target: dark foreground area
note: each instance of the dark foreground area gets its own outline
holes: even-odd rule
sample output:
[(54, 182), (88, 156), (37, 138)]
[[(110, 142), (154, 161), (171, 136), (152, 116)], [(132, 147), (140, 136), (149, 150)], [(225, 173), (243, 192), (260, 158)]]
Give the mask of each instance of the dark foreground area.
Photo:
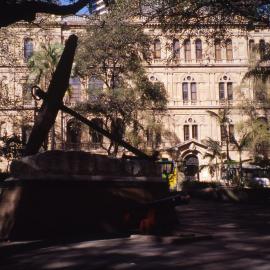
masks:
[(15, 242), (0, 244), (0, 269), (19, 270), (25, 269), (29, 270), (34, 269), (101, 269), (176, 269), (217, 270), (221, 269), (270, 270), (270, 210), (268, 205), (259, 204), (255, 205), (207, 202), (193, 199), (190, 204), (177, 207), (180, 224), (174, 236), (165, 236), (161, 237), (137, 235), (125, 236), (118, 236), (101, 240), (94, 239), (86, 236), (78, 238), (72, 237), (63, 241), (44, 241), (17, 243)]

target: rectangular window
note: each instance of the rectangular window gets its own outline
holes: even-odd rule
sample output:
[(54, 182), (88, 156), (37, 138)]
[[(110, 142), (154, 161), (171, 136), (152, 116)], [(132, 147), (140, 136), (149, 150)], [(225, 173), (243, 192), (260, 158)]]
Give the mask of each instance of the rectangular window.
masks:
[(226, 142), (226, 136), (227, 138), (226, 134), (227, 134), (226, 130), (226, 126), (222, 125), (220, 126), (221, 138), (221, 142)]
[(264, 40), (260, 40), (259, 45), (259, 50), (260, 60), (264, 60), (263, 59), (265, 55), (266, 45)]
[(184, 43), (184, 49), (185, 57), (185, 61), (191, 61), (191, 44), (190, 40), (186, 40)]
[(219, 100), (224, 100), (225, 98), (225, 86), (224, 82), (220, 82), (219, 85)]
[(32, 105), (32, 101), (33, 101), (32, 97), (31, 88), (28, 84), (23, 84), (22, 89), (22, 95), (23, 101), (23, 105)]
[(189, 125), (184, 125), (184, 141), (188, 141), (190, 139), (189, 132)]
[(147, 146), (153, 148), (157, 148), (161, 145), (162, 141), (162, 139), (160, 131), (156, 130), (155, 132), (153, 129), (149, 128), (146, 131)]
[(196, 40), (195, 45), (196, 55), (196, 59), (197, 61), (202, 60), (202, 44), (201, 40)]
[(198, 125), (192, 125), (192, 138), (198, 140)]
[(231, 40), (227, 40), (226, 45), (226, 57), (227, 61), (232, 61), (233, 59), (233, 51), (232, 42)]
[(229, 142), (232, 143), (233, 143), (234, 135), (234, 125), (230, 124), (232, 125), (229, 125)]
[(215, 60), (217, 61), (221, 61), (221, 44), (220, 40), (216, 40), (215, 43)]
[(192, 102), (196, 102), (197, 100), (197, 94), (196, 83), (191, 83), (191, 100)]
[(153, 130), (150, 128), (149, 127), (146, 131), (147, 146), (150, 147), (154, 146), (153, 145)]
[(179, 40), (174, 40), (173, 45), (173, 58), (176, 59), (180, 59), (180, 44)]
[(70, 97), (70, 102), (73, 103), (80, 102), (81, 100), (81, 86), (80, 79), (77, 77), (72, 77), (74, 78), (70, 78), (69, 82), (71, 90)]
[(94, 76), (92, 76), (89, 80), (89, 86), (88, 84), (89, 90), (89, 95), (88, 97), (90, 101), (94, 101), (97, 100), (98, 97), (101, 92), (102, 92), (104, 83), (103, 81), (99, 79)]
[(188, 100), (188, 83), (184, 82), (183, 84), (182, 82), (182, 93), (184, 102), (187, 102)]
[(255, 60), (256, 54), (256, 48), (255, 41), (253, 40), (249, 40), (249, 57), (252, 61)]
[(156, 131), (156, 132), (155, 136), (156, 134), (155, 139), (155, 147), (158, 148), (161, 144), (162, 143), (161, 134), (159, 131)]
[[(100, 148), (103, 142), (103, 136), (99, 133), (93, 129), (89, 129), (90, 134), (91, 138), (92, 147), (95, 149)], [(90, 121), (94, 124), (101, 128), (103, 128), (103, 120), (100, 118), (94, 118)]]
[(154, 59), (160, 59), (161, 57), (161, 43), (159, 39), (156, 39), (154, 42)]
[(230, 81), (228, 84), (227, 82), (227, 96), (228, 100), (233, 100), (233, 85)]
[(33, 53), (33, 40), (28, 38), (24, 39), (24, 61), (27, 62), (28, 62), (28, 60), (32, 57)]

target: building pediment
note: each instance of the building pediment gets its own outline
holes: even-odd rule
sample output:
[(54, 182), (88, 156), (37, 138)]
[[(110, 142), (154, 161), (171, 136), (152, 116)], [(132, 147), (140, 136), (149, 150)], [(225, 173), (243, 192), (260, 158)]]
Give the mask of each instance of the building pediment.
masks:
[(193, 139), (188, 141), (187, 141), (178, 144), (173, 147), (168, 148), (163, 150), (163, 153), (166, 152), (171, 156), (173, 154), (179, 157), (183, 158), (190, 154), (196, 155), (200, 154), (198, 155), (204, 156), (204, 154), (208, 152), (208, 146), (203, 143)]
[(197, 150), (198, 152), (205, 151), (208, 147), (204, 144), (203, 143), (193, 139), (192, 140), (186, 141), (182, 143), (175, 145), (177, 146), (172, 147), (169, 149), (167, 149), (167, 151), (174, 150), (183, 152), (188, 150), (193, 151)]

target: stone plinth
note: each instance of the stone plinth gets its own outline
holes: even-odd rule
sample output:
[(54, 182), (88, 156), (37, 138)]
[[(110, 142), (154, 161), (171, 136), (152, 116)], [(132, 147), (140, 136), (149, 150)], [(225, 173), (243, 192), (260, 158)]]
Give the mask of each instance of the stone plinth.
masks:
[(150, 202), (167, 197), (169, 193), (167, 183), (162, 181), (160, 165), (150, 161), (118, 159), (78, 152), (69, 152), (53, 151), (27, 157), (12, 163), (11, 170), (13, 178), (6, 180), (5, 185), (5, 190), (1, 197), (0, 206), (0, 239), (29, 239), (52, 238), (68, 235), (124, 232), (140, 228), (148, 232), (153, 228), (157, 229), (156, 218), (160, 219), (158, 225), (165, 228), (174, 218), (174, 213), (170, 206), (155, 208)]

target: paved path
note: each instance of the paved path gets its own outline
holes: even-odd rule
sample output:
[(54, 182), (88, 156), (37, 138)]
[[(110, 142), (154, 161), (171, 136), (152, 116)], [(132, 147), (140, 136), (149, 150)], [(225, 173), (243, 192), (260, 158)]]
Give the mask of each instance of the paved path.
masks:
[[(46, 243), (42, 242), (22, 244), (13, 244), (8, 247), (0, 247), (0, 270), (63, 269), (74, 269), (79, 270), (98, 269), (102, 270), (111, 269), (158, 269), (213, 270), (242, 270), (270, 270), (270, 207), (264, 207), (260, 205), (240, 205), (197, 201), (193, 201), (188, 205), (177, 208), (181, 224), (178, 228), (185, 237), (159, 237), (137, 236), (94, 241), (85, 239), (81, 240), (68, 241), (60, 243)], [(193, 234), (199, 237), (193, 238)]]

